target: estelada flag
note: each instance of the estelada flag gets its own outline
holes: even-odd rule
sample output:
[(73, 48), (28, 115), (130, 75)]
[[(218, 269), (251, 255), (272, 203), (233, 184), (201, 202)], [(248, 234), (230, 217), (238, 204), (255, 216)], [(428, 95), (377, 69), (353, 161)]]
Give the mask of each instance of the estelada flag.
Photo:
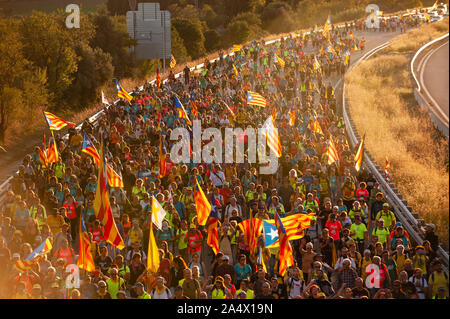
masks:
[(111, 209), (109, 195), (107, 187), (107, 177), (106, 168), (103, 150), (103, 139), (101, 142), (100, 157), (100, 161), (98, 167), (99, 171), (96, 192), (94, 202), (94, 211), (97, 219), (101, 222), (104, 227), (104, 237), (107, 242), (120, 249), (126, 248), (125, 247), (123, 240), (118, 230), (113, 217)]
[(52, 245), (48, 237), (44, 242), (43, 242), (33, 251), (23, 260), (19, 260), (15, 262), (14, 266), (19, 272), (23, 273), (32, 268), (32, 266), (38, 262), (42, 255), (43, 255), (51, 251), (52, 247)]
[(196, 181), (197, 189), (194, 194), (195, 204), (196, 204), (197, 220), (198, 224), (204, 226), (206, 223), (209, 215), (211, 211), (211, 205), (205, 195), (196, 177), (195, 176)]
[(174, 68), (176, 64), (176, 61), (173, 55), (171, 55), (170, 63), (169, 64), (170, 68)]

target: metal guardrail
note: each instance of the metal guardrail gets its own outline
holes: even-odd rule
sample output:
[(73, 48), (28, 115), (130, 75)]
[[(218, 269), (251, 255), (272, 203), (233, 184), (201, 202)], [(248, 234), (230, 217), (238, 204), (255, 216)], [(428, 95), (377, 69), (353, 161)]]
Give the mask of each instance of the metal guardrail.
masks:
[[(412, 207), (407, 205), (407, 201), (402, 199), (402, 195), (397, 192), (393, 184), (389, 184), (382, 175), (380, 168), (371, 157), (369, 152), (365, 151), (365, 155), (363, 165), (372, 173), (373, 173), (390, 205), (394, 208), (395, 215), (406, 229), (412, 239), (419, 244), (423, 243), (423, 239), (419, 232), (419, 226), (418, 214), (412, 213)], [(347, 134), (353, 147), (359, 144), (360, 139), (359, 135), (356, 131), (356, 128), (347, 111), (346, 105), (345, 88), (345, 81), (343, 87), (342, 100), (343, 116), (345, 123)], [(449, 273), (449, 254), (440, 245), (437, 253), (444, 267), (445, 272)], [(376, 53), (385, 48), (389, 45), (389, 41), (369, 51), (356, 63), (352, 67), (356, 65), (361, 61), (366, 60)]]

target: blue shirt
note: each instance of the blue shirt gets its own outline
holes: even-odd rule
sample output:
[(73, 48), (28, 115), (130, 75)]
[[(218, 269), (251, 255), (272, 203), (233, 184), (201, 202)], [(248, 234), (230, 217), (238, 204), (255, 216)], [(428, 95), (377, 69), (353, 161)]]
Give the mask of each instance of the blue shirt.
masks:
[(241, 267), (239, 263), (234, 266), (234, 267), (236, 275), (236, 279), (238, 280), (247, 279), (252, 273), (251, 267), (247, 264), (245, 264), (243, 268)]

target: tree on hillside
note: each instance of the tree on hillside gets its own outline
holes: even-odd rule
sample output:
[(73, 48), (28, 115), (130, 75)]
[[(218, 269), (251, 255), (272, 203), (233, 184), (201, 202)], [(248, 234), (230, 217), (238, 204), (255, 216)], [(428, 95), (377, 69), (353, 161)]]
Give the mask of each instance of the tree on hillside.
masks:
[(118, 78), (127, 77), (131, 75), (135, 62), (132, 55), (129, 53), (128, 49), (134, 42), (134, 40), (130, 38), (127, 32), (123, 30), (118, 30), (114, 25), (112, 18), (105, 14), (99, 13), (91, 17), (96, 30), (95, 34), (90, 42), (90, 46), (94, 48), (99, 47), (105, 52), (110, 54), (112, 58), (112, 64), (114, 67), (114, 76)]
[(295, 23), (292, 14), (292, 8), (285, 2), (278, 1), (271, 3), (264, 8), (262, 13), (261, 20), (264, 21), (263, 25), (265, 29), (272, 33), (279, 33), (288, 32), (292, 31), (295, 27)]
[(173, 25), (182, 39), (188, 54), (194, 59), (199, 58), (206, 54), (206, 50), (204, 44), (205, 39), (202, 32), (202, 28), (201, 24), (199, 20), (190, 20), (182, 18), (177, 18), (172, 20)]
[(182, 63), (190, 60), (191, 58), (188, 54), (182, 38), (180, 36), (177, 30), (172, 23), (171, 28), (171, 51), (172, 55), (176, 58), (177, 63)]
[(230, 47), (234, 44), (244, 43), (250, 40), (251, 31), (249, 25), (244, 21), (232, 21), (227, 27), (224, 33), (223, 38), (223, 45), (226, 47)]
[(20, 25), (21, 41), (23, 44), (24, 57), (38, 67), (46, 70), (48, 87), (52, 93), (51, 100), (53, 105), (58, 105), (64, 102), (64, 94), (74, 79), (77, 68), (77, 64), (79, 59), (73, 47), (73, 43), (71, 38), (68, 34), (69, 30), (53, 15), (49, 15), (41, 12), (34, 12), (31, 16), (22, 18)]
[(78, 64), (78, 70), (74, 81), (66, 93), (67, 98), (72, 106), (75, 108), (80, 109), (84, 108), (96, 101), (100, 95), (100, 88), (110, 81), (113, 78), (114, 68), (112, 64), (112, 58), (110, 54), (106, 53), (98, 47), (92, 49), (87, 43), (81, 43), (75, 48), (77, 55), (81, 58)]
[[(27, 121), (33, 120), (32, 116), (34, 111), (41, 106), (46, 104), (48, 99), (48, 92), (46, 86), (46, 75), (45, 70), (36, 67), (23, 56), (23, 45), (20, 41), (20, 36), (15, 24), (10, 20), (0, 18), (0, 58), (0, 143), (4, 144), (5, 140), (6, 132), (12, 120), (16, 119), (20, 119), (22, 125), (27, 125)], [(25, 116), (23, 118), (19, 118), (20, 114)]]

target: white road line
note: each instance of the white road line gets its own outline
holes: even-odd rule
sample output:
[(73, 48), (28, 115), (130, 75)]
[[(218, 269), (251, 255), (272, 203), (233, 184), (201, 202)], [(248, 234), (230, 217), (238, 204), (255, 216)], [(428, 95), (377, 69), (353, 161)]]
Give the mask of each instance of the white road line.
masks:
[(422, 64), (420, 71), (420, 78), (421, 86), (427, 96), (431, 101), (434, 105), (435, 107), (438, 111), (440, 115), (444, 118), (446, 122), (446, 126), (449, 126), (449, 119), (447, 115), (443, 112), (440, 106), (435, 100), (429, 92), (426, 87), (423, 78), (424, 71), (428, 62), (432, 55), (436, 52), (442, 47), (449, 44), (449, 42), (447, 41), (435, 49), (428, 52), (422, 61), (424, 61)]

